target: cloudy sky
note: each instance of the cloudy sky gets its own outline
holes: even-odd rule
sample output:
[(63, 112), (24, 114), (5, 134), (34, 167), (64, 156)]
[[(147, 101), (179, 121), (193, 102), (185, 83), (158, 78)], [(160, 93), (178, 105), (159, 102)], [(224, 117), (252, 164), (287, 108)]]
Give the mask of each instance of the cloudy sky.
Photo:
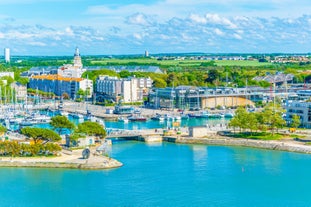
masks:
[(26, 0), (0, 0), (0, 48), (10, 47), (12, 55), (72, 55), (77, 45), (83, 55), (102, 54), (106, 55), (115, 54), (143, 54), (146, 49), (152, 54), (157, 53), (201, 52), (212, 53), (270, 53), (274, 52), (295, 53), (302, 53), (311, 52), (311, 0), (305, 0), (173, 0)]

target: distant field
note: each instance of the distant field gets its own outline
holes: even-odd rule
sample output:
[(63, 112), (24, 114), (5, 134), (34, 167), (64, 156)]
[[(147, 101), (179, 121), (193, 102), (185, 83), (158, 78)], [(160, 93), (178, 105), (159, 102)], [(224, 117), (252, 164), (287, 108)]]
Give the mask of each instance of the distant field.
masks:
[(215, 61), (218, 67), (219, 66), (251, 66), (255, 67), (262, 66), (267, 66), (272, 65), (272, 63), (266, 62), (262, 62), (246, 60), (218, 60), (216, 61)]
[[(91, 63), (95, 65), (97, 64), (104, 65), (158, 65), (158, 66), (167, 68), (168, 67), (198, 67), (204, 65), (205, 62), (207, 64), (211, 61), (207, 60), (161, 60), (142, 58), (138, 58), (134, 59), (111, 59), (95, 60), (91, 60)], [(271, 65), (271, 63), (260, 63), (257, 61), (239, 60), (241, 61), (229, 60), (219, 60), (215, 61), (217, 66), (255, 66), (253, 67), (260, 66), (264, 66)]]

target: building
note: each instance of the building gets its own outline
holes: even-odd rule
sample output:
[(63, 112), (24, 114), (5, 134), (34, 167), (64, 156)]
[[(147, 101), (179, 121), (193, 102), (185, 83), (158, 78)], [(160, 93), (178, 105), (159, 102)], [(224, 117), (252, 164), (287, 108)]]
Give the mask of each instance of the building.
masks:
[(92, 95), (93, 89), (93, 81), (91, 80), (80, 78), (69, 77), (65, 77), (58, 75), (37, 75), (39, 76), (34, 76), (30, 77), (28, 85), (29, 88), (37, 89), (41, 91), (48, 92), (52, 92), (57, 96), (63, 96), (64, 94), (68, 94), (68, 95), (71, 99), (75, 99), (77, 93), (80, 88), (84, 91), (89, 91), (88, 96), (89, 97), (93, 96)]
[(22, 77), (30, 77), (34, 75), (46, 75), (57, 74), (63, 77), (81, 78), (82, 74), (87, 70), (83, 68), (83, 66), (80, 53), (78, 46), (75, 50), (73, 61), (73, 64), (63, 64), (65, 65), (59, 67), (57, 66), (45, 66), (33, 67), (28, 71), (21, 74)]
[(297, 101), (293, 101), (291, 102), (287, 102), (285, 106), (286, 112), (286, 119), (285, 119), (288, 124), (290, 124), (292, 119), (293, 115), (297, 115), (300, 117), (301, 125), (302, 126), (306, 128), (311, 128), (311, 102), (303, 102)]
[(4, 48), (4, 54), (5, 62), (8, 63), (10, 62), (10, 49), (8, 48)]
[(149, 78), (138, 78), (132, 77), (130, 78), (120, 79), (116, 77), (103, 76), (99, 76), (97, 80), (96, 81), (96, 93), (98, 98), (100, 98), (113, 101), (113, 102), (117, 102), (121, 99), (124, 103), (137, 102), (143, 101), (143, 97), (148, 95), (149, 90), (152, 86), (152, 80)]
[(145, 57), (149, 57), (149, 53), (146, 49), (145, 53)]
[(16, 99), (17, 101), (26, 100), (27, 96), (27, 86), (20, 84), (22, 83), (17, 82), (13, 82), (11, 85), (11, 86), (15, 92), (16, 96)]
[(87, 70), (83, 68), (82, 62), (80, 54), (78, 47), (75, 50), (73, 64), (66, 64), (58, 68), (57, 73), (59, 75), (64, 77), (81, 78), (82, 74)]
[(14, 80), (14, 72), (0, 72), (0, 78), (3, 77), (7, 76), (13, 78)]

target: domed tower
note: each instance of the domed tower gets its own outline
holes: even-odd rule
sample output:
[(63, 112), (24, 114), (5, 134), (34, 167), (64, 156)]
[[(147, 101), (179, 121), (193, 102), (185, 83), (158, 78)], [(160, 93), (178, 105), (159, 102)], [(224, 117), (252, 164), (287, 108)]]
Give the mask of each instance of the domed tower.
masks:
[(78, 69), (82, 69), (83, 65), (82, 64), (81, 56), (80, 55), (79, 49), (80, 48), (76, 47), (74, 57), (74, 65), (73, 63), (74, 68)]

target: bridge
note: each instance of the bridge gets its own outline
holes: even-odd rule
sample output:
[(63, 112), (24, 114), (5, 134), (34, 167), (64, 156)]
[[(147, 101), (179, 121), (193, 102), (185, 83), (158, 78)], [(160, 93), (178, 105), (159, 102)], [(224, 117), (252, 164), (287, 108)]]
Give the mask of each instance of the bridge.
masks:
[(164, 133), (163, 132), (162, 130), (149, 129), (139, 130), (130, 130), (111, 128), (106, 128), (107, 135), (106, 138), (129, 138), (140, 137), (155, 136), (159, 136)]

